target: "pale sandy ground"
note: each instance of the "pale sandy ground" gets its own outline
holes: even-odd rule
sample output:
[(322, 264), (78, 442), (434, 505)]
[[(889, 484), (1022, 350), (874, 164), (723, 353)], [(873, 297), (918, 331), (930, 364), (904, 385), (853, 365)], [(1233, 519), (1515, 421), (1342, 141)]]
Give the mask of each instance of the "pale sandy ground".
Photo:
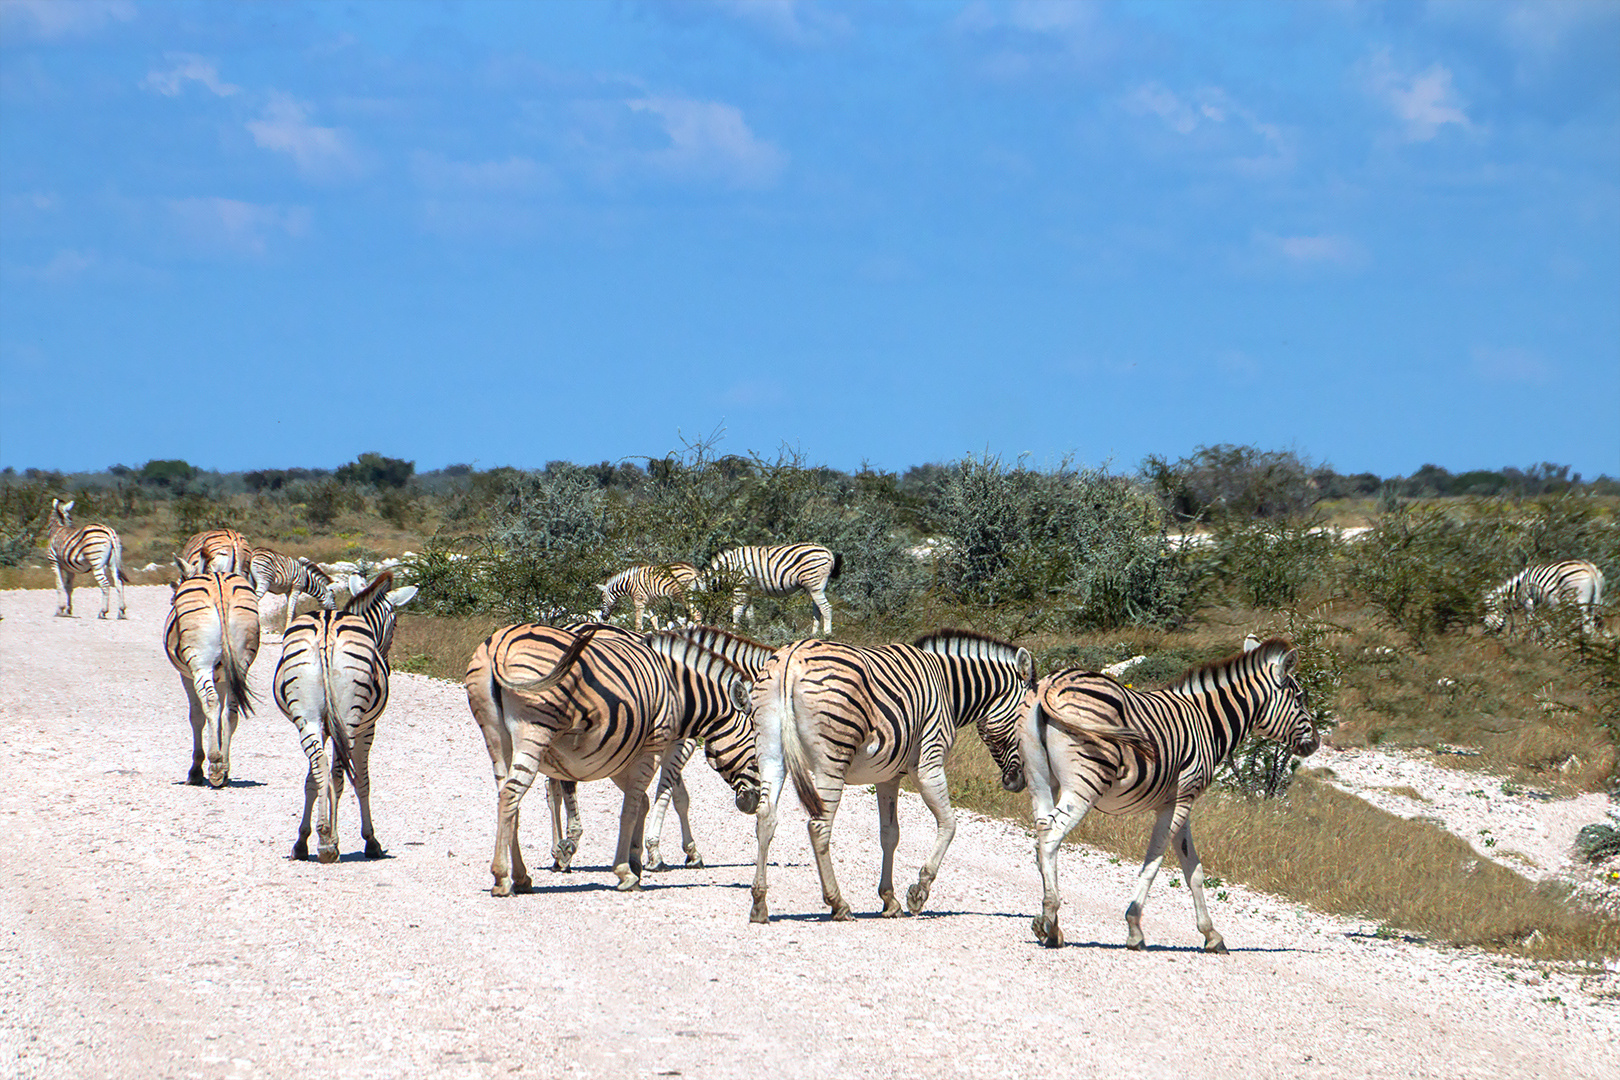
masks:
[[(168, 588), (132, 588), (128, 622), (97, 622), (98, 597), (79, 600), (91, 616), (58, 621), (50, 592), (0, 592), (0, 814), (9, 842), (0, 855), (0, 1077), (824, 1076), (1613, 1077), (1620, 1032), (1615, 975), (1535, 970), (1477, 955), (1374, 938), (1371, 925), (1327, 917), (1235, 887), (1213, 910), (1233, 954), (1202, 956), (1185, 893), (1161, 879), (1146, 919), (1150, 950), (1125, 952), (1122, 916), (1133, 868), (1081, 849), (1063, 854), (1067, 949), (1039, 949), (1028, 927), (1040, 896), (1028, 836), (1018, 827), (966, 817), (923, 917), (826, 923), (799, 809), (786, 809), (774, 852), (771, 926), (747, 923), (754, 829), (706, 766), (691, 769), (697, 825), (710, 868), (655, 875), (646, 892), (623, 896), (608, 888), (617, 803), (606, 783), (582, 789), (587, 832), (574, 875), (539, 874), (536, 894), (497, 901), (487, 894), (494, 802), (488, 759), (456, 685), (400, 674), (373, 753), (374, 806), (386, 860), (361, 859), (353, 798), (342, 809), (343, 862), (328, 866), (290, 861), (305, 765), (293, 732), (265, 693), (279, 646), (269, 642), (252, 677), (266, 704), (237, 734), (233, 787), (218, 791), (183, 786), (190, 746), (183, 695), (158, 643)], [(833, 838), (842, 883), (859, 910), (874, 912), (877, 852), (874, 801), (851, 792)], [(919, 801), (903, 802), (900, 864), (912, 878), (934, 831)], [(541, 800), (526, 815), (533, 862), (547, 849)]]

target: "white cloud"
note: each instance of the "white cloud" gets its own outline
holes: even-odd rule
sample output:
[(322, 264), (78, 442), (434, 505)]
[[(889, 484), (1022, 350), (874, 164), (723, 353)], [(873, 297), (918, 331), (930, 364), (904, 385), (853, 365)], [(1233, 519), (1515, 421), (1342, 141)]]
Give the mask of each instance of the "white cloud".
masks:
[[(1191, 136), (1196, 133), (1223, 134), (1227, 149), (1236, 149), (1239, 144), (1231, 140), (1245, 131), (1259, 140), (1258, 152), (1250, 155), (1237, 154), (1230, 162), (1247, 173), (1266, 172), (1290, 165), (1293, 160), (1292, 148), (1279, 125), (1267, 122), (1218, 87), (1206, 87), (1185, 98), (1157, 82), (1148, 82), (1124, 98), (1125, 109), (1135, 114), (1156, 116), (1170, 129), (1183, 136)], [(1248, 146), (1252, 149), (1256, 144), (1250, 139)]]
[(1511, 347), (1496, 348), (1477, 347), (1472, 350), (1473, 366), (1476, 374), (1487, 381), (1514, 383), (1547, 383), (1555, 374), (1554, 367), (1542, 355), (1526, 349)]
[(513, 156), (504, 161), (458, 162), (435, 153), (417, 152), (413, 159), (413, 171), (421, 186), (437, 190), (461, 190), (491, 193), (519, 193), (550, 185), (552, 178), (550, 169), (531, 159)]
[(737, 186), (764, 186), (775, 180), (786, 163), (786, 155), (773, 145), (754, 136), (738, 108), (721, 103), (669, 97), (649, 97), (626, 102), (633, 111), (651, 114), (658, 119), (670, 143), (667, 149), (652, 152), (648, 158), (658, 167), (674, 174), (718, 178)]
[(248, 122), (246, 126), (258, 146), (270, 150), (285, 153), (292, 157), (300, 172), (309, 178), (323, 180), (343, 178), (359, 171), (360, 162), (343, 132), (336, 128), (321, 127), (308, 123), (308, 109), (290, 95), (273, 90), (262, 119)]
[(830, 37), (842, 36), (850, 30), (847, 18), (799, 0), (715, 0), (715, 7), (738, 21), (756, 28), (776, 39), (796, 45), (816, 44)]
[(1289, 262), (1299, 265), (1335, 265), (1351, 267), (1360, 266), (1368, 260), (1365, 247), (1350, 238), (1336, 235), (1312, 235), (1278, 236), (1261, 233), (1257, 240), (1261, 247)]
[(96, 254), (67, 249), (61, 249), (47, 263), (39, 267), (18, 267), (14, 271), (19, 277), (49, 283), (61, 283), (77, 277), (97, 264), (99, 260)]
[(6, 23), (22, 23), (35, 35), (46, 39), (91, 33), (112, 22), (129, 22), (137, 16), (136, 8), (130, 0), (79, 0), (75, 3), (64, 0), (5, 0), (0, 6), (0, 18)]
[(1464, 110), (1465, 104), (1452, 86), (1452, 71), (1438, 63), (1417, 74), (1403, 73), (1396, 68), (1387, 48), (1375, 54), (1365, 66), (1367, 83), (1372, 93), (1383, 101), (1403, 124), (1408, 141), (1420, 142), (1432, 140), (1445, 125), (1454, 124), (1467, 131), (1474, 127)]
[(175, 62), (175, 66), (169, 71), (151, 71), (141, 83), (142, 87), (170, 97), (178, 96), (188, 81), (199, 83), (217, 96), (230, 96), (239, 92), (239, 87), (220, 81), (216, 65), (196, 55), (170, 53), (165, 58)]
[(177, 230), (192, 245), (209, 250), (219, 250), (242, 254), (263, 254), (273, 237), (280, 235), (296, 238), (308, 233), (311, 215), (307, 207), (279, 207), (223, 198), (189, 198), (168, 201), (167, 205)]

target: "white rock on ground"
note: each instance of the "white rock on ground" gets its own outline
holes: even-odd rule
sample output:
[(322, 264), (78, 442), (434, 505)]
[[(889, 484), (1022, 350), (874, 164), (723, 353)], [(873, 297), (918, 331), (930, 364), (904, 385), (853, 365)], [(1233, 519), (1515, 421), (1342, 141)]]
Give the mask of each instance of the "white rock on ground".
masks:
[[(754, 822), (730, 808), (730, 792), (704, 764), (690, 768), (694, 813), (708, 869), (655, 874), (641, 894), (617, 894), (609, 868), (619, 802), (610, 783), (584, 786), (585, 839), (572, 876), (537, 873), (537, 893), (498, 901), (487, 895), (495, 797), (486, 753), (457, 685), (399, 673), (372, 752), (373, 805), (386, 860), (359, 860), (357, 810), (346, 795), (339, 829), (345, 861), (329, 866), (289, 861), (306, 769), (294, 732), (267, 695), (278, 646), (268, 646), (251, 673), (262, 704), (236, 735), (233, 786), (219, 791), (184, 786), (190, 739), (182, 690), (158, 643), (170, 590), (132, 587), (128, 622), (54, 618), (50, 590), (0, 592), (0, 916), (0, 1074), (24, 1077), (361, 1077), (658, 1076), (737, 1078), (1127, 1076), (1274, 1077), (1612, 1077), (1620, 1027), (1614, 975), (1532, 970), (1480, 955), (1377, 939), (1369, 927), (1230, 886), (1212, 908), (1233, 955), (1202, 956), (1186, 893), (1162, 876), (1147, 914), (1148, 952), (1124, 951), (1123, 911), (1134, 869), (1082, 848), (1063, 854), (1067, 949), (1038, 948), (1028, 925), (1040, 897), (1028, 833), (1014, 825), (965, 815), (923, 917), (827, 923), (799, 808), (786, 807), (773, 851), (770, 926), (748, 924)], [(834, 838), (835, 866), (860, 916), (874, 913), (878, 851), (874, 798), (850, 790)], [(933, 838), (932, 819), (910, 795), (901, 802), (900, 881), (910, 883)], [(524, 820), (531, 863), (544, 865), (546, 812), (533, 794)]]

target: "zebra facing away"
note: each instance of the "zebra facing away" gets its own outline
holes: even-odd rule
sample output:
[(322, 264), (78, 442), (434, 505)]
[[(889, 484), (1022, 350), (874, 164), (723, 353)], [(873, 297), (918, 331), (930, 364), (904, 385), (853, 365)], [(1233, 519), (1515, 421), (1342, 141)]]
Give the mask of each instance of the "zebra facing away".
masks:
[(1604, 576), (1596, 564), (1583, 560), (1570, 560), (1528, 567), (1493, 589), (1486, 597), (1484, 623), (1488, 632), (1497, 633), (1506, 628), (1512, 630), (1521, 612), (1528, 620), (1538, 607), (1550, 609), (1565, 603), (1573, 603), (1579, 608), (1583, 634), (1594, 635), (1599, 628), (1599, 610), (1603, 603)]
[(749, 601), (751, 592), (774, 597), (787, 596), (803, 588), (813, 604), (812, 634), (831, 635), (831, 608), (825, 592), (828, 583), (838, 577), (842, 568), (842, 555), (816, 544), (797, 543), (788, 545), (739, 547), (720, 553), (710, 564), (706, 573), (707, 588), (713, 589), (734, 581), (732, 623), (739, 624), (745, 613), (752, 622), (753, 608)]
[(127, 581), (121, 565), (122, 553), (121, 542), (116, 532), (106, 525), (90, 524), (74, 529), (70, 513), (76, 500), (63, 502), (53, 498), (48, 539), (48, 555), (56, 581), (58, 597), (57, 616), (71, 617), (74, 581), (76, 573), (91, 573), (102, 591), (103, 606), (98, 618), (105, 619), (111, 605), (111, 590), (116, 587), (118, 595), (118, 619), (126, 619), (126, 603), (124, 585)]
[(234, 530), (222, 528), (197, 533), (188, 538), (179, 554), (180, 558), (190, 561), (201, 557), (203, 570), (247, 576), (250, 570), (252, 548), (242, 534)]
[(901, 779), (910, 774), (937, 822), (936, 843), (906, 901), (913, 915), (922, 911), (956, 827), (944, 770), (959, 727), (973, 722), (1002, 772), (1002, 785), (1013, 791), (1025, 784), (1016, 733), (1019, 706), (1035, 675), (1030, 651), (967, 631), (942, 631), (911, 644), (864, 648), (811, 640), (788, 645), (773, 656), (753, 691), (763, 798), (756, 822), (758, 850), (750, 920), (768, 922), (766, 866), (785, 780), (790, 775), (801, 802), (810, 814), (809, 832), (826, 901), (835, 920), (848, 920), (852, 913), (836, 882), (830, 854), (830, 833), (845, 783), (876, 785), (883, 861), (878, 889), (884, 918), (901, 914), (893, 889), (893, 861), (899, 835), (897, 807)]
[[(351, 598), (341, 610), (322, 610), (297, 617), (287, 630), (273, 681), (273, 695), (279, 708), (296, 726), (308, 763), (303, 814), (291, 857), (307, 860), (312, 811), (318, 800), (321, 808), (315, 826), (318, 860), (325, 864), (338, 860), (337, 817), (345, 772), (352, 780), (361, 815), (361, 830), (367, 858), (380, 858), (385, 851), (375, 837), (369, 801), (369, 752), (376, 722), (388, 702), (390, 668), (388, 660), (397, 609), (416, 596), (416, 585), (391, 590), (392, 573), (384, 570), (369, 584), (356, 575), (348, 580)], [(331, 740), (335, 762), (327, 760), (325, 740)]]
[(324, 610), (335, 610), (337, 606), (330, 577), (306, 558), (295, 559), (266, 548), (253, 548), (247, 575), (253, 583), (257, 599), (262, 606), (264, 596), (271, 593), (288, 596), (285, 627), (290, 627), (297, 614), (296, 609), (298, 596), (305, 593), (316, 599)]
[(246, 677), (259, 648), (259, 626), (256, 602), (251, 584), (243, 576), (206, 571), (199, 560), (176, 559), (181, 580), (173, 586), (172, 606), (164, 628), (165, 653), (180, 675), (190, 703), (190, 721), (193, 732), (193, 755), (187, 783), (198, 784), (205, 782), (216, 788), (223, 786), (230, 776), (230, 744), (241, 715), (251, 715), (253, 704)]
[(1251, 730), (1306, 757), (1320, 744), (1304, 694), (1294, 677), (1298, 653), (1280, 639), (1246, 645), (1244, 653), (1191, 670), (1168, 691), (1136, 692), (1109, 676), (1070, 669), (1047, 676), (1026, 697), (1018, 736), (1036, 823), (1036, 857), (1043, 884), (1043, 913), (1032, 921), (1035, 935), (1046, 947), (1062, 946), (1055, 856), (1064, 838), (1092, 806), (1111, 815), (1151, 809), (1157, 817), (1127, 916), (1129, 949), (1144, 948), (1140, 914), (1168, 843), (1175, 847), (1208, 953), (1227, 950), (1209, 915), (1203, 893), (1204, 872), (1190, 834), (1189, 816), (1194, 801), (1213, 780), (1216, 768)]
[(628, 597), (634, 607), (634, 629), (640, 633), (645, 617), (650, 617), (653, 631), (659, 630), (657, 613), (648, 607), (653, 599), (666, 598), (684, 605), (693, 622), (701, 622), (701, 616), (690, 602), (689, 595), (696, 583), (697, 571), (690, 563), (676, 562), (665, 564), (630, 567), (597, 586), (603, 596), (603, 604), (596, 621), (605, 623), (618, 603)]
[[(624, 794), (614, 869), (621, 891), (640, 888), (648, 784), (664, 750), (680, 739), (698, 736), (711, 746), (710, 755), (737, 793), (738, 808), (749, 809), (757, 802), (757, 781), (749, 780), (751, 728), (733, 723), (746, 682), (730, 664), (712, 653), (673, 660), (622, 630), (591, 624), (574, 631), (535, 624), (522, 624), (498, 630), (474, 652), (465, 681), (470, 708), (487, 742), (498, 788), (498, 819), (491, 895), (504, 896), (533, 888), (517, 839), (520, 800), (538, 775), (574, 783), (610, 777)], [(553, 832), (561, 833), (554, 802)]]

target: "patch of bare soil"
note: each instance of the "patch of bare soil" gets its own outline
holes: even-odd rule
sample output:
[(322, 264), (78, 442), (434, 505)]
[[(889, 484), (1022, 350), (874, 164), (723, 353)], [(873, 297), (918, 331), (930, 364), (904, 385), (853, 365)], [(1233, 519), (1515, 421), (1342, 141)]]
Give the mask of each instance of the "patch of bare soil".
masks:
[[(1365, 927), (1231, 887), (1212, 910), (1233, 954), (1203, 956), (1187, 898), (1162, 875), (1146, 917), (1149, 951), (1125, 951), (1123, 912), (1134, 869), (1084, 849), (1063, 852), (1065, 949), (1040, 949), (1028, 925), (1040, 901), (1029, 836), (1019, 827), (965, 815), (923, 916), (827, 923), (799, 808), (785, 808), (773, 852), (770, 926), (748, 924), (754, 822), (731, 808), (730, 791), (700, 762), (690, 768), (695, 823), (708, 868), (657, 873), (640, 894), (617, 894), (609, 868), (619, 800), (606, 782), (581, 789), (587, 832), (572, 875), (537, 874), (536, 893), (497, 901), (488, 895), (495, 798), (486, 752), (457, 685), (398, 673), (372, 756), (374, 812), (387, 859), (362, 859), (353, 796), (345, 796), (339, 864), (290, 862), (306, 767), (292, 726), (273, 709), (267, 687), (280, 644), (267, 640), (252, 674), (262, 705), (236, 735), (233, 786), (219, 791), (183, 785), (191, 748), (184, 696), (159, 644), (169, 589), (132, 587), (127, 622), (56, 618), (50, 591), (0, 592), (0, 920), (0, 1073), (23, 1077), (586, 1076), (789, 1077), (1110, 1075), (1611, 1077), (1620, 1027), (1613, 973), (1543, 970), (1376, 937)], [(834, 832), (835, 865), (860, 915), (878, 910), (876, 800), (850, 791)], [(919, 800), (904, 799), (899, 867), (912, 879), (935, 830)], [(524, 823), (533, 864), (549, 847), (543, 802), (532, 792)]]

